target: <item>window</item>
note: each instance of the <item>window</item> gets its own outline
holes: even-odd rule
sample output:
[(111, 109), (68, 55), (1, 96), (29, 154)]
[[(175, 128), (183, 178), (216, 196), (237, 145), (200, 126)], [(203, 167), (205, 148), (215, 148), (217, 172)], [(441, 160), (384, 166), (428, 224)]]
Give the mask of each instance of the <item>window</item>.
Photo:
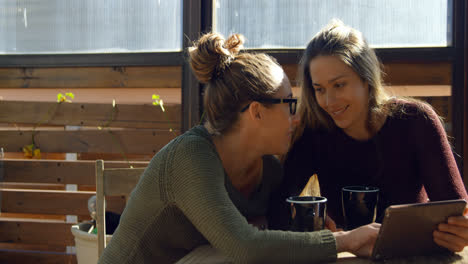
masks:
[(346, 24), (358, 29), (365, 35), (371, 46), (376, 48), (399, 47), (444, 47), (452, 45), (451, 30), (453, 0), (395, 0), (387, 1), (365, 0), (354, 1), (346, 0), (335, 0), (331, 1), (315, 0), (216, 0), (215, 13), (215, 29), (225, 35), (232, 33), (242, 33), (247, 39), (245, 46), (249, 48), (263, 49), (276, 48), (304, 48), (308, 41), (325, 25), (333, 18), (339, 18)]
[(182, 47), (182, 0), (78, 0), (5, 0), (0, 2), (0, 54), (63, 54), (86, 53), (111, 53), (180, 51)]

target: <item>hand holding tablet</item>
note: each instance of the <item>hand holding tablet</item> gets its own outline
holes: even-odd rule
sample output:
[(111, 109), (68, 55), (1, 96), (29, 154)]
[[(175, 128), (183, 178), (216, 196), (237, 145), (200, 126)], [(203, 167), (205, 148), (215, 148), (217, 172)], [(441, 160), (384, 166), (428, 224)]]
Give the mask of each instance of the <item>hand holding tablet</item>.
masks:
[(465, 206), (465, 210), (462, 216), (455, 216), (449, 217), (447, 223), (440, 223), (438, 226), (438, 230), (434, 230), (434, 241), (439, 245), (448, 249), (453, 252), (459, 252), (463, 251), (466, 246), (468, 246), (468, 208)]

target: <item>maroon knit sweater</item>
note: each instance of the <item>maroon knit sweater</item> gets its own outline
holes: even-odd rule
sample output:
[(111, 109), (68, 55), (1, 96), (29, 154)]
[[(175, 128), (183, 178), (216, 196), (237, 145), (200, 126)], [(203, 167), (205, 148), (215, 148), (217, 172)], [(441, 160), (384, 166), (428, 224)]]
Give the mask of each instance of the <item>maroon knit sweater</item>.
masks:
[(461, 198), (467, 199), (468, 197), (443, 127), (436, 114), (431, 108), (411, 102), (396, 100), (394, 104), (405, 112), (398, 112), (392, 116), (388, 117), (384, 125), (374, 137), (366, 141), (358, 141), (348, 136), (339, 128), (331, 132), (315, 131), (306, 128), (303, 135), (292, 147), (285, 163), (285, 175), (283, 187), (289, 195), (297, 195), (305, 185), (311, 175), (318, 173), (322, 196), (328, 197), (328, 204), (327, 213), (341, 226), (343, 222), (340, 191), (343, 186), (354, 185), (370, 185), (380, 187), (378, 215), (380, 221), (385, 208), (394, 204), (412, 203)]

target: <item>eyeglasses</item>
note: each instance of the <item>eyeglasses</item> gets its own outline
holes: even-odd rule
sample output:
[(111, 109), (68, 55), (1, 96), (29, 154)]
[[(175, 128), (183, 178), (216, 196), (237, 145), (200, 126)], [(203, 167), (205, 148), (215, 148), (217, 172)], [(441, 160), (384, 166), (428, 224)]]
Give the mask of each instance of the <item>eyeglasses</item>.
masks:
[[(299, 99), (295, 98), (288, 98), (284, 99), (272, 98), (267, 98), (269, 99), (266, 99), (254, 100), (261, 103), (277, 104), (288, 103), (289, 105), (290, 114), (293, 115), (296, 113), (297, 101)], [(250, 107), (251, 103), (250, 103), (240, 110), (240, 112), (244, 112)]]

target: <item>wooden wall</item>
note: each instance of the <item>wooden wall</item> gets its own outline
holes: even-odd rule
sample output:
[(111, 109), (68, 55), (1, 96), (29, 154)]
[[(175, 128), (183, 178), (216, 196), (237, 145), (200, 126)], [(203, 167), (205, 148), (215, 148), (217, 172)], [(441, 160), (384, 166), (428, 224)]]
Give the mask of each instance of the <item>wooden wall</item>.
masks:
[[(66, 68), (0, 68), (0, 145), (6, 153), (6, 158), (2, 161), (0, 192), (0, 263), (76, 263), (76, 258), (71, 248), (75, 244), (70, 228), (74, 223), (90, 219), (86, 201), (95, 193), (95, 158), (106, 158), (106, 167), (146, 166), (150, 158), (173, 138), (180, 134), (181, 120), (180, 90), (181, 67), (71, 67)], [(33, 140), (42, 153), (42, 159), (27, 159), (23, 157), (22, 148)], [(121, 213), (125, 204), (125, 197), (111, 197), (108, 201), (108, 210)], [(75, 96), (71, 103), (56, 103), (57, 93), (73, 92)], [(152, 105), (151, 94), (158, 94), (164, 103), (165, 112), (158, 106)], [(64, 160), (67, 153), (73, 153), (71, 160)], [(112, 105), (114, 99), (117, 105)]]
[(181, 88), (181, 66), (162, 66), (146, 67), (128, 66), (126, 67), (74, 67), (52, 68), (0, 68), (0, 88), (20, 88), (24, 89), (31, 88), (132, 88)]

